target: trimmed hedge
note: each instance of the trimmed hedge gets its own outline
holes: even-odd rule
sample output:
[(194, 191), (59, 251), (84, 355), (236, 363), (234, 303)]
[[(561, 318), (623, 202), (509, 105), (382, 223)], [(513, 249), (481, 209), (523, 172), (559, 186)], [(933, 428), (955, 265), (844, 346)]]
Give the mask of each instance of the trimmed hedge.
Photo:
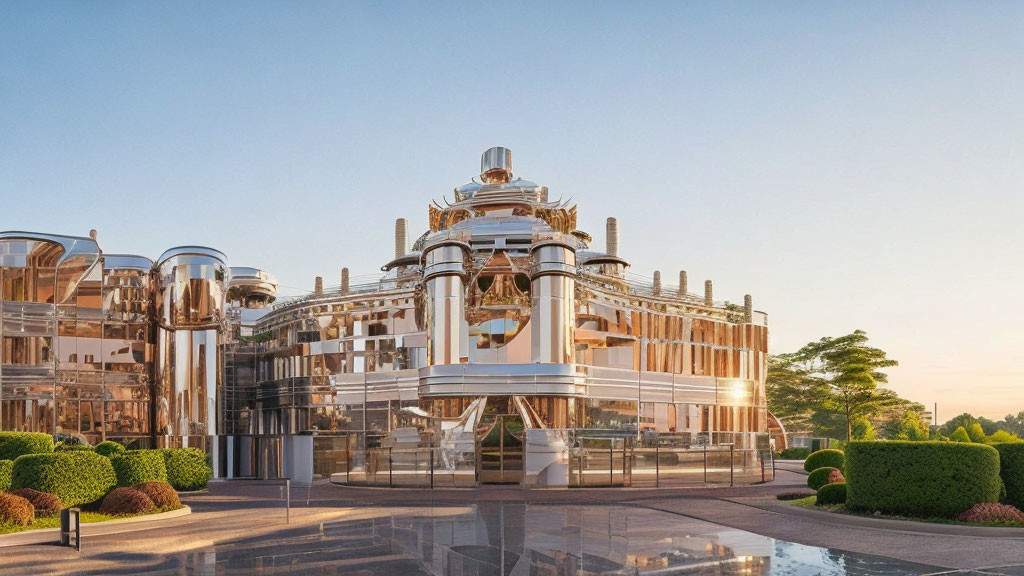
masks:
[(151, 499), (144, 493), (131, 487), (117, 487), (104, 498), (98, 512), (104, 514), (118, 516), (127, 516), (143, 514), (153, 511), (155, 506)]
[(193, 491), (203, 489), (212, 477), (212, 469), (208, 463), (206, 454), (201, 450), (194, 448), (173, 448), (159, 450), (163, 454), (167, 475), (167, 481), (176, 491)]
[(134, 486), (133, 488), (147, 495), (152, 501), (156, 507), (162, 510), (171, 510), (181, 508), (181, 503), (177, 493), (172, 486), (164, 482), (150, 482)]
[(816, 498), (816, 505), (831, 505), (842, 504), (847, 501), (847, 484), (844, 482), (837, 482), (824, 485), (818, 490)]
[(20, 456), (27, 454), (39, 454), (52, 453), (54, 449), (53, 437), (48, 434), (29, 432), (8, 432), (0, 432), (0, 460), (15, 460)]
[(125, 446), (117, 442), (107, 440), (100, 443), (94, 449), (96, 453), (111, 458), (118, 454), (124, 453), (126, 450)]
[(847, 506), (852, 509), (910, 516), (955, 518), (959, 514), (977, 504), (985, 502), (997, 502), (1000, 490), (999, 465), (999, 453), (991, 446), (976, 444), (933, 442), (888, 441), (851, 442), (846, 451)]
[(788, 460), (805, 460), (811, 453), (809, 448), (801, 447), (795, 447), (793, 448), (788, 448), (780, 452), (780, 458)]
[(805, 471), (810, 472), (825, 467), (832, 467), (840, 470), (844, 470), (845, 456), (842, 451), (833, 449), (822, 449), (811, 454), (805, 459), (804, 466)]
[(60, 498), (56, 495), (38, 491), (30, 488), (21, 488), (11, 491), (11, 494), (24, 498), (32, 504), (37, 515), (41, 515), (45, 516), (57, 514), (63, 507)]
[(0, 524), (25, 526), (34, 522), (34, 509), (31, 503), (26, 499), (22, 497), (7, 493), (0, 492)]
[(117, 478), (110, 460), (91, 451), (72, 451), (46, 454), (32, 454), (19, 457), (14, 463), (12, 482), (13, 488), (31, 488), (39, 491), (57, 495), (65, 506), (72, 507), (96, 501), (117, 485)]
[(816, 491), (820, 489), (823, 485), (829, 484), (830, 477), (834, 471), (838, 471), (838, 468), (830, 467), (824, 467), (815, 470), (810, 473), (807, 480), (808, 487)]
[(131, 450), (118, 455), (110, 459), (117, 477), (117, 485), (123, 487), (128, 487), (147, 482), (167, 482), (167, 471), (163, 456), (160, 452), (151, 450)]
[(1007, 503), (1019, 509), (1024, 509), (1024, 443), (1004, 443), (993, 445), (1000, 455), (1000, 475), (1005, 486), (1005, 499)]
[(9, 460), (0, 460), (0, 492), (5, 492), (11, 489), (13, 466), (13, 461)]

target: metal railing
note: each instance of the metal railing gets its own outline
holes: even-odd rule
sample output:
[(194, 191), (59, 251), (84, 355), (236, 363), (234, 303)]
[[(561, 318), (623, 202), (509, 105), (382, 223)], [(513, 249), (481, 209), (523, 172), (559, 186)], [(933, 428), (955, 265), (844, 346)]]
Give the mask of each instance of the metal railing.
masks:
[[(521, 486), (530, 487), (553, 486), (586, 487), (609, 486), (653, 487), (750, 484), (774, 479), (774, 464), (769, 451), (760, 450), (745, 438), (737, 437), (735, 443), (704, 444), (674, 443), (679, 438), (665, 438), (658, 442), (629, 436), (598, 436), (577, 434), (572, 430), (545, 430), (562, 440), (533, 453), (527, 441), (517, 455), (524, 464)], [(352, 436), (317, 437), (314, 444), (314, 473), (339, 483), (391, 487), (471, 487), (479, 484), (479, 456), (475, 452), (436, 447), (380, 447), (358, 448)]]

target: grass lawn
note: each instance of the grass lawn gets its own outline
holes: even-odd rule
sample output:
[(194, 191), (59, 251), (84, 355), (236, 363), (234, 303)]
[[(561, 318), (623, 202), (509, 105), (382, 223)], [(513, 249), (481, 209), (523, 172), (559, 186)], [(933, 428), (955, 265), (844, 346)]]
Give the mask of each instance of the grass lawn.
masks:
[(849, 510), (842, 504), (830, 506), (818, 506), (815, 504), (816, 496), (809, 496), (801, 499), (786, 501), (785, 502), (791, 505), (800, 507), (820, 510), (843, 514), (866, 517), (913, 521), (919, 522), (971, 526), (1008, 527), (1013, 528), (1019, 528), (1024, 527), (1024, 523), (986, 523), (964, 522), (957, 520), (945, 518), (925, 518), (887, 515), (876, 515), (869, 513), (858, 512)]
[[(32, 523), (26, 526), (15, 525), (0, 523), (0, 534), (7, 534), (41, 529), (56, 528), (60, 528), (60, 514), (43, 517), (36, 517)], [(112, 520), (128, 518), (127, 516), (113, 516), (94, 512), (82, 511), (80, 519), (82, 524), (100, 522)], [(146, 515), (167, 512), (171, 510), (155, 510)]]

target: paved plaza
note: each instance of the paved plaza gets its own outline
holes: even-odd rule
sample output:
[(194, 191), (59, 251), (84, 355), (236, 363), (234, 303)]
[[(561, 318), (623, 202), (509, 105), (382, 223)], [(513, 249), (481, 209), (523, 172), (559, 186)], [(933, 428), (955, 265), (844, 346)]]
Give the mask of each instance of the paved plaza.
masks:
[(184, 498), (194, 514), (143, 526), (85, 527), (82, 552), (49, 544), (0, 548), (0, 574), (161, 574), (172, 575), (269, 574), (357, 574), (361, 576), (436, 574), (825, 574), (938, 574), (955, 570), (985, 569), (964, 574), (1024, 574), (1024, 530), (954, 526), (846, 516), (792, 507), (776, 500), (773, 495), (802, 487), (805, 476), (784, 463), (775, 481), (764, 485), (691, 489), (525, 489), (497, 487), (459, 490), (414, 490), (345, 487), (327, 484), (292, 488), (292, 507), (287, 525), (281, 485), (241, 481), (211, 483), (209, 492)]

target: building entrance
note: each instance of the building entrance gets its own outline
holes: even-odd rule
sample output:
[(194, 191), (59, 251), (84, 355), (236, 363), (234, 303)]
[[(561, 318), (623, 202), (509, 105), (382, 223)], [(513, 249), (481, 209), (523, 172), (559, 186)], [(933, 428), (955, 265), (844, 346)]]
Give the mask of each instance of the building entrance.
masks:
[(477, 443), (478, 480), (481, 484), (520, 484), (523, 480), (524, 460), (523, 421), (520, 415), (516, 414), (496, 415), (494, 422), (480, 437)]

